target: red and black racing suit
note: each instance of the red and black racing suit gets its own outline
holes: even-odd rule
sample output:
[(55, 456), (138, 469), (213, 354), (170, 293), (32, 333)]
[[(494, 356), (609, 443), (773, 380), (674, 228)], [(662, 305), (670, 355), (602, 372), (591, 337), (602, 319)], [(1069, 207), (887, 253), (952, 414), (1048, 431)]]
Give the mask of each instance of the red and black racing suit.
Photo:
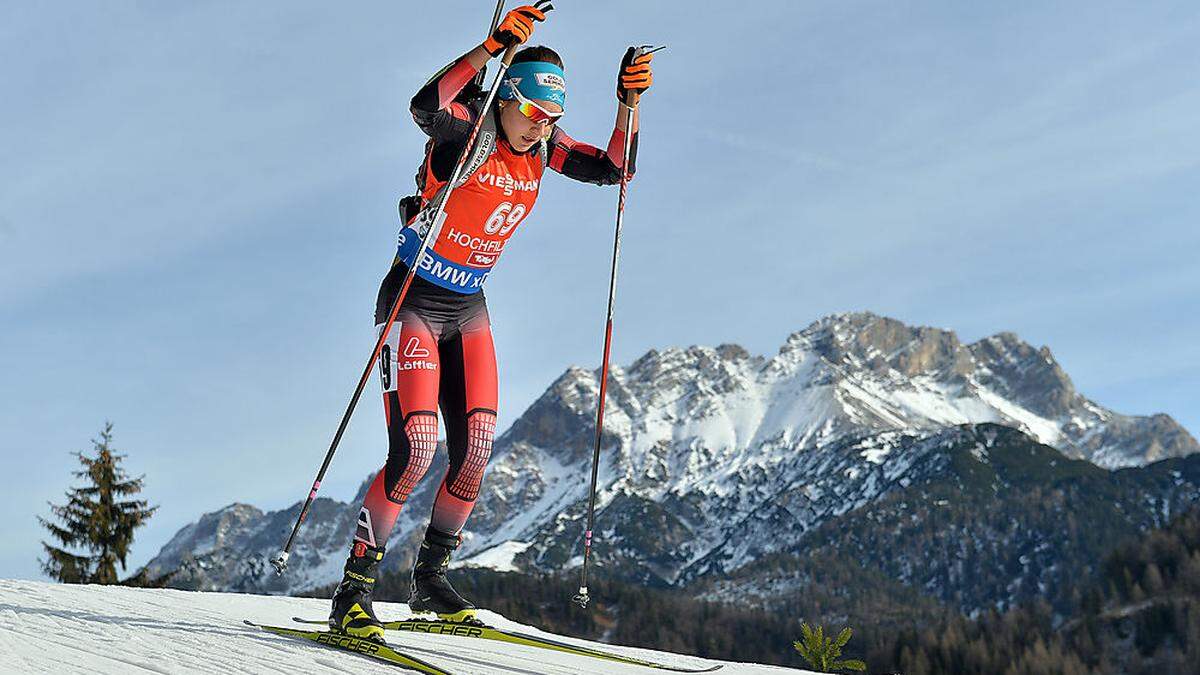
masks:
[[(569, 178), (604, 185), (620, 181), (624, 132), (615, 129), (606, 151), (576, 141), (556, 126), (549, 137), (545, 155), (539, 147), (518, 154), (505, 139), (498, 120), (496, 149), (466, 184), (452, 192), (446, 204), (447, 220), (427, 255), (443, 267), (418, 268), (381, 356), (381, 375), (389, 442), (388, 458), (366, 494), (354, 540), (382, 548), (406, 499), (430, 466), (437, 443), (437, 411), (440, 406), (445, 424), (450, 463), (433, 505), (430, 527), (440, 532), (457, 536), (471, 511), (492, 449), (498, 404), (496, 362), (482, 282), (515, 227), (533, 205), (545, 165)], [(422, 207), (448, 179), (482, 110), (483, 100), (463, 102), (454, 100), (477, 72), (464, 56), (449, 65), (418, 91), (410, 105), (415, 122), (431, 138), (418, 179)], [(412, 261), (399, 255), (379, 289), (374, 320), (380, 330)], [(636, 128), (630, 146), (636, 148)], [(633, 173), (632, 153), (628, 174)]]

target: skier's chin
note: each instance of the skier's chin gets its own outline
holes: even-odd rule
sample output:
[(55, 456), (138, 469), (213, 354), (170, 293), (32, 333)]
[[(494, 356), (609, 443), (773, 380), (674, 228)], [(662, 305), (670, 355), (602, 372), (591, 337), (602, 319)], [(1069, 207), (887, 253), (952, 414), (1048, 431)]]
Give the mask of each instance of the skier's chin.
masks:
[(520, 152), (525, 152), (532, 148), (538, 139), (530, 140), (519, 136), (513, 144), (515, 149)]

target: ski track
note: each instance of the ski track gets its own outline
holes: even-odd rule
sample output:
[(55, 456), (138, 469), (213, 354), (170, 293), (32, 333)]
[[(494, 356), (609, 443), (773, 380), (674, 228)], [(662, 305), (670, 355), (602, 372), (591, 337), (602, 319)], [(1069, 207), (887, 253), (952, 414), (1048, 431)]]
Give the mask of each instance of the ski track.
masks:
[[(292, 626), (291, 616), (325, 617), (328, 602), (320, 599), (55, 584), (0, 579), (0, 673), (174, 674), (179, 673), (313, 673), (412, 672), (360, 656), (242, 626), (243, 619), (271, 625)], [(641, 674), (656, 672), (649, 669), (518, 645), (468, 638), (394, 632), (388, 638), (396, 650), (446, 668), (455, 675), (568, 675), (580, 673)], [(491, 612), (481, 612), (481, 619), (500, 627), (673, 665), (694, 667), (716, 663), (706, 659), (649, 650), (608, 645), (556, 635), (509, 621)], [(802, 672), (773, 666), (726, 663), (720, 674)], [(410, 617), (405, 604), (376, 603), (377, 612), (386, 619)]]

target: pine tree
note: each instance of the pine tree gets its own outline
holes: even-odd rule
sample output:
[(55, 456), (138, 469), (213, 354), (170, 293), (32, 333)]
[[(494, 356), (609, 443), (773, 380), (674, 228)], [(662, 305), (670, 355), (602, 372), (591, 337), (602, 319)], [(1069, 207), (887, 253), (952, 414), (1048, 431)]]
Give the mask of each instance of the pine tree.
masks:
[(825, 637), (823, 626), (818, 625), (815, 630), (806, 623), (801, 623), (802, 640), (793, 642), (793, 646), (815, 671), (828, 673), (843, 670), (866, 671), (866, 666), (861, 660), (838, 660), (841, 655), (842, 648), (847, 644), (852, 635), (852, 629), (846, 626), (836, 638)]
[(1145, 588), (1148, 593), (1153, 596), (1162, 592), (1165, 586), (1163, 577), (1158, 566), (1154, 562), (1150, 562), (1146, 567), (1144, 575)]
[(119, 465), (124, 456), (115, 454), (112, 447), (112, 423), (106, 422), (98, 440), (92, 439), (94, 456), (87, 456), (81, 452), (73, 453), (84, 467), (73, 474), (86, 481), (86, 485), (66, 491), (66, 505), (50, 504), (51, 513), (61, 524), (39, 517), (39, 521), (63, 549), (42, 541), (48, 559), (40, 561), (45, 574), (65, 583), (115, 584), (119, 582), (116, 565), (124, 569), (127, 555), (137, 528), (145, 524), (157, 509), (143, 500), (120, 499), (138, 494), (143, 488), (143, 476), (131, 480)]

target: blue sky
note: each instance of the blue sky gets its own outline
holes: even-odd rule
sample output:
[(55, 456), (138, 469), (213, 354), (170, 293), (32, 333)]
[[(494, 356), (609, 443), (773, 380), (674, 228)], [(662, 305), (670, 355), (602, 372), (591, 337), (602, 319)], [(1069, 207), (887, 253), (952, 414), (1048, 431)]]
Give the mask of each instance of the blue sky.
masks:
[[(570, 94), (564, 127), (578, 139), (606, 142), (614, 114), (613, 77), (626, 44), (667, 43), (643, 109), (639, 176), (629, 192), (618, 298), (615, 359), (626, 363), (650, 348), (731, 342), (768, 355), (792, 332), (828, 313), (863, 309), (956, 331), (967, 342), (1005, 329), (1050, 347), (1084, 394), (1125, 414), (1171, 413), (1194, 433), (1200, 430), (1200, 202), (1194, 196), (1200, 180), (1200, 8), (1193, 3), (762, 2), (730, 4), (561, 1), (533, 40), (556, 47), (566, 59)], [(147, 475), (147, 496), (162, 509), (140, 536), (130, 563), (144, 563), (182, 524), (235, 500), (278, 509), (305, 493), (371, 344), (374, 292), (393, 255), (396, 198), (410, 191), (423, 140), (407, 113), (408, 97), (433, 71), (482, 39), (492, 9), (486, 1), (446, 0), (414, 14), (407, 3), (234, 2), (21, 4), (8, 8), (0, 36), (0, 437), (7, 536), (0, 545), (0, 577), (36, 577), (44, 502), (61, 498), (77, 451), (110, 419), (130, 470)], [(487, 285), (500, 365), (502, 426), (512, 421), (566, 366), (598, 364), (616, 192), (553, 176)], [(386, 455), (381, 413), (375, 396), (366, 396), (322, 491), (344, 499)]]

